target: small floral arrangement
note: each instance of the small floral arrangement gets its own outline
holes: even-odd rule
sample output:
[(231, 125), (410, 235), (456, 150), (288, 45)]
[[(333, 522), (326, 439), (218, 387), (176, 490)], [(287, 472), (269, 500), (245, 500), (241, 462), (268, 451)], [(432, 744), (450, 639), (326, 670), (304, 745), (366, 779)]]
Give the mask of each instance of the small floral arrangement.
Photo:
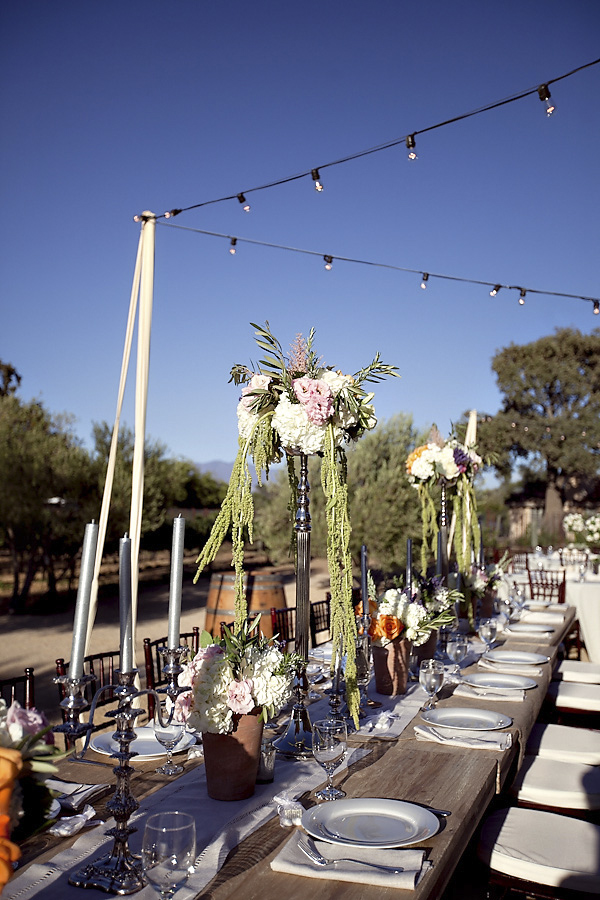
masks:
[(434, 425), (427, 443), (416, 448), (409, 455), (406, 462), (406, 471), (409, 482), (418, 490), (421, 503), (423, 539), (421, 550), (421, 569), (426, 572), (429, 549), (437, 555), (437, 511), (432, 495), (433, 489), (442, 478), (452, 499), (454, 521), (453, 542), (460, 572), (465, 570), (470, 564), (472, 547), (478, 554), (480, 537), (477, 521), (477, 510), (473, 484), (474, 476), (484, 463), (473, 447), (464, 445), (454, 438), (445, 441)]
[(426, 642), (433, 630), (450, 623), (454, 620), (453, 605), (460, 596), (457, 591), (451, 591), (442, 586), (441, 579), (434, 578), (428, 580), (422, 579), (418, 587), (416, 598), (411, 599), (406, 592), (396, 588), (387, 589), (379, 598), (377, 602), (370, 601), (371, 624), (369, 630), (373, 643), (378, 646), (385, 646), (395, 639), (401, 636), (411, 641), (414, 646), (419, 646)]
[(600, 514), (596, 514), (589, 517), (585, 520), (585, 539), (587, 543), (595, 547), (600, 546)]
[(10, 803), (7, 804), (8, 794), (3, 795), (0, 789), (0, 838), (13, 837), (21, 841), (45, 823), (53, 796), (45, 784), (45, 776), (58, 772), (52, 761), (62, 755), (55, 746), (51, 728), (44, 714), (34, 709), (24, 709), (16, 700), (9, 708), (4, 700), (0, 698), (0, 758), (7, 784), (5, 790), (10, 786)]
[(296, 655), (283, 653), (273, 639), (267, 639), (259, 633), (257, 616), (251, 624), (245, 621), (239, 633), (234, 634), (225, 626), (223, 639), (215, 641), (208, 632), (202, 632), (200, 650), (179, 675), (179, 686), (190, 686), (189, 691), (179, 695), (176, 702), (176, 712), (194, 731), (227, 734), (235, 730), (239, 716), (253, 711), (258, 707), (262, 707), (261, 715), (264, 720), (277, 714), (291, 698), (294, 672), (298, 662)]
[(563, 521), (563, 530), (567, 533), (579, 534), (584, 532), (586, 529), (586, 524), (583, 515), (580, 513), (570, 513), (565, 515)]
[[(298, 335), (287, 356), (266, 322), (265, 328), (254, 324), (257, 345), (265, 355), (253, 369), (238, 363), (232, 367), (230, 381), (243, 386), (237, 409), (239, 439), (238, 450), (227, 493), (208, 540), (199, 556), (196, 578), (214, 559), (230, 529), (232, 534), (233, 560), (236, 576), (235, 619), (237, 631), (248, 614), (243, 584), (244, 539), (253, 540), (254, 512), (248, 456), (252, 457), (260, 486), (272, 464), (286, 457), (291, 500), (290, 507), (295, 513), (298, 485), (295, 456), (317, 454), (321, 459), (321, 481), (326, 500), (327, 552), (331, 591), (331, 628), (334, 651), (346, 656), (347, 701), (352, 715), (358, 715), (359, 695), (356, 683), (355, 650), (356, 627), (352, 599), (352, 561), (349, 548), (350, 530), (344, 442), (356, 441), (366, 431), (374, 428), (377, 422), (372, 402), (374, 395), (365, 391), (363, 384), (398, 375), (396, 367), (382, 363), (378, 353), (368, 366), (350, 375), (323, 364), (313, 351), (314, 328), (306, 339)], [(292, 542), (297, 537), (290, 527)]]

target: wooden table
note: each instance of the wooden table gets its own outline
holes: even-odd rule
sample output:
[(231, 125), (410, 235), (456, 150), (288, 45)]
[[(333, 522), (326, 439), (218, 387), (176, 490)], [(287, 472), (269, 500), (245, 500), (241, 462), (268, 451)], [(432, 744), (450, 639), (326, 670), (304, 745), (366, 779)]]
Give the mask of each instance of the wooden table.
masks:
[[(514, 775), (522, 757), (524, 745), (542, 704), (552, 672), (548, 664), (536, 690), (527, 691), (525, 701), (514, 703), (491, 701), (489, 705), (513, 717), (513, 748), (503, 752), (464, 749), (417, 741), (410, 725), (396, 741), (369, 742), (372, 752), (350, 768), (339, 781), (349, 797), (394, 798), (450, 810), (452, 816), (443, 820), (440, 831), (423, 845), (434, 866), (414, 892), (344, 883), (344, 897), (350, 900), (378, 900), (389, 897), (398, 900), (433, 900), (440, 897), (467, 845), (490, 803)], [(331, 880), (312, 880), (271, 871), (269, 863), (292, 832), (281, 827), (275, 816), (235, 848), (218, 874), (197, 897), (218, 900), (242, 896), (247, 900), (305, 900), (308, 892), (314, 900), (329, 900), (339, 896), (341, 883)], [(64, 761), (59, 775), (67, 780), (115, 783), (111, 769)], [(131, 785), (138, 800), (159, 788), (164, 780), (153, 771), (157, 763), (138, 763)], [(50, 858), (67, 843), (43, 834), (24, 845), (24, 863)], [(506, 648), (530, 650), (555, 656), (558, 643), (571, 627), (575, 613), (571, 610), (567, 614), (563, 628), (556, 630), (551, 644), (506, 643)], [(445, 687), (440, 698), (441, 706), (485, 706), (481, 699), (453, 698)], [(112, 795), (112, 788), (103, 799), (94, 803), (99, 815), (103, 815), (105, 802)], [(301, 799), (307, 808), (315, 803), (311, 793)]]

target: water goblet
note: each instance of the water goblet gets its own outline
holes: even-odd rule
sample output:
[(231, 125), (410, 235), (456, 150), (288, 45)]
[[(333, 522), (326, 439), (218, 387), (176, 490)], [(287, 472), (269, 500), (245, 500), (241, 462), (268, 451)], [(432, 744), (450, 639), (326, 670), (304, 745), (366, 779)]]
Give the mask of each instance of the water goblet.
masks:
[(454, 633), (449, 636), (447, 647), (447, 654), (454, 664), (453, 675), (460, 675), (460, 664), (467, 656), (469, 652), (469, 643), (467, 635), (459, 633)]
[(587, 569), (587, 564), (584, 562), (579, 565), (579, 582), (583, 583), (585, 581)]
[(435, 696), (442, 686), (444, 681), (444, 666), (442, 661), (434, 659), (427, 659), (421, 661), (419, 669), (419, 683), (428, 695), (428, 700), (422, 708), (422, 710), (430, 710), (435, 708)]
[(186, 813), (173, 811), (157, 813), (149, 817), (145, 827), (142, 846), (142, 867), (145, 879), (160, 895), (163, 900), (170, 898), (183, 886), (194, 869), (196, 846), (195, 821), (192, 816)]
[(479, 623), (478, 632), (480, 639), (486, 644), (486, 652), (488, 652), (493, 644), (497, 634), (497, 620), (492, 617), (488, 618), (482, 618)]
[(306, 674), (309, 684), (311, 687), (307, 694), (307, 698), (311, 700), (319, 700), (321, 696), (320, 692), (315, 689), (315, 685), (321, 680), (323, 673), (323, 666), (317, 663), (308, 663), (306, 667)]
[(162, 726), (158, 717), (154, 722), (154, 733), (158, 742), (166, 748), (167, 752), (167, 757), (166, 762), (155, 770), (157, 773), (169, 776), (179, 774), (184, 771), (183, 766), (173, 763), (172, 758), (173, 750), (183, 737), (185, 729), (185, 724), (173, 718), (169, 723), (167, 714), (163, 710), (163, 721), (166, 723)]
[(340, 765), (344, 758), (347, 746), (347, 727), (345, 721), (327, 719), (314, 722), (312, 726), (312, 747), (314, 759), (326, 770), (328, 780), (326, 786), (315, 794), (317, 798), (323, 800), (334, 800), (346, 796), (344, 791), (334, 786), (332, 782), (333, 771)]

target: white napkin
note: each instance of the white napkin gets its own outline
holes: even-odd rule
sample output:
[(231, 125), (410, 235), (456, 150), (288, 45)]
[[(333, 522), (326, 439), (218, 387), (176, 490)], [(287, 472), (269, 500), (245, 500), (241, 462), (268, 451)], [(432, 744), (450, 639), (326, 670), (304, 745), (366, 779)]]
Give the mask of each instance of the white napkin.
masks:
[(508, 733), (501, 733), (489, 731), (474, 732), (461, 729), (446, 729), (443, 733), (432, 727), (428, 726), (416, 725), (414, 729), (417, 740), (434, 742), (472, 749), (486, 749), (498, 751), (503, 751), (512, 747), (512, 735)]
[(520, 620), (525, 623), (548, 625), (553, 625), (562, 624), (564, 621), (564, 614), (557, 612), (530, 611), (523, 614)]
[(78, 833), (85, 827), (92, 827), (103, 823), (94, 818), (96, 814), (94, 809), (91, 805), (86, 805), (81, 814), (62, 818), (49, 828), (48, 832), (54, 835), (62, 837), (68, 837)]
[(539, 677), (543, 675), (543, 670), (535, 666), (523, 665), (522, 666), (509, 664), (504, 665), (481, 659), (477, 666), (496, 672), (506, 674), (517, 674), (532, 677)]
[(500, 688), (490, 687), (480, 687), (467, 684), (459, 684), (453, 692), (453, 696), (465, 697), (471, 699), (484, 697), (490, 700), (495, 700), (509, 702), (522, 702), (525, 698), (525, 690), (508, 690)]
[(356, 736), (365, 738), (369, 736), (388, 739), (396, 739), (401, 733), (407, 724), (403, 721), (403, 717), (386, 711), (383, 711), (378, 714), (370, 716), (365, 719), (360, 721), (360, 726)]
[(551, 641), (554, 637), (554, 629), (549, 629), (547, 633), (541, 632), (526, 632), (517, 630), (515, 631), (509, 627), (504, 632), (508, 639), (526, 642), (530, 644), (547, 643)]
[(47, 788), (59, 794), (57, 798), (63, 809), (76, 811), (82, 808), (86, 803), (109, 787), (108, 783), (92, 784), (87, 784), (68, 782), (58, 779), (48, 778), (45, 782)]
[[(368, 849), (349, 846), (334, 845), (326, 842), (315, 841), (318, 851), (329, 860), (350, 858), (358, 862), (341, 862), (325, 867), (312, 862), (298, 847), (298, 841), (301, 834), (295, 833), (270, 863), (274, 871), (320, 879), (326, 879), (410, 890), (414, 890), (422, 877), (430, 869), (432, 864), (424, 859), (426, 851), (412, 848), (402, 849)], [(397, 868), (401, 867), (405, 870), (398, 874), (379, 871), (372, 867), (361, 865), (360, 860), (369, 861)]]

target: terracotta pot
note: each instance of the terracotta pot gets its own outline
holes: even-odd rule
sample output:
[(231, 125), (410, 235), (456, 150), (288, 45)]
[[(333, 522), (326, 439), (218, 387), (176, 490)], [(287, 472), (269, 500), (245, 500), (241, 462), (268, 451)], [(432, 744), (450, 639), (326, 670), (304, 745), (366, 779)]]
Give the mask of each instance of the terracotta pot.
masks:
[(215, 800), (233, 801), (249, 798), (254, 792), (260, 756), (263, 722), (258, 720), (260, 708), (248, 714), (234, 716), (234, 731), (228, 734), (202, 733), (208, 795)]
[(409, 661), (411, 650), (411, 644), (409, 640), (397, 637), (384, 647), (373, 645), (372, 652), (375, 680), (375, 688), (377, 692), (386, 695), (398, 695), (406, 692), (409, 669)]
[(437, 644), (438, 634), (438, 630), (434, 629), (430, 634), (430, 635), (426, 642), (418, 646), (414, 647), (414, 652), (417, 664), (420, 665), (420, 662), (425, 659), (432, 659), (434, 656)]

